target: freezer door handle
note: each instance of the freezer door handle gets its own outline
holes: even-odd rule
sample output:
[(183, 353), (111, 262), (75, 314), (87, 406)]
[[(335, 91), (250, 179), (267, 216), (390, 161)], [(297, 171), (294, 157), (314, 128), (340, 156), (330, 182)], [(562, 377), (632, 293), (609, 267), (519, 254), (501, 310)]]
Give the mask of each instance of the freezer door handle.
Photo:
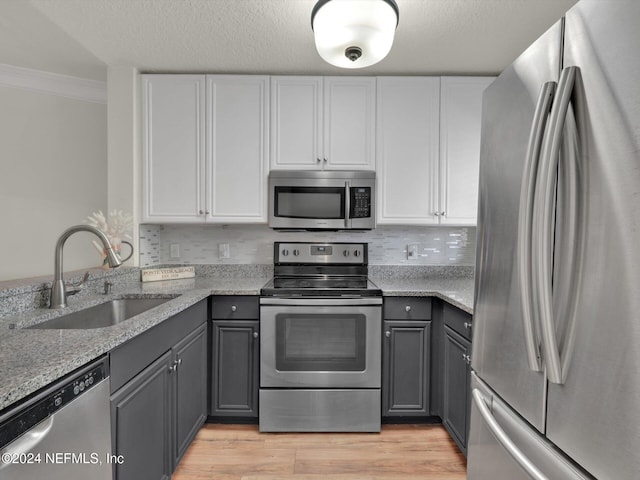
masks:
[(531, 262), (534, 197), (542, 142), (556, 87), (556, 82), (547, 82), (541, 87), (535, 110), (529, 138), (525, 164), (525, 169), (522, 180), (519, 207), (518, 234), (518, 274), (522, 303), (522, 314), (526, 353), (529, 367), (532, 371), (539, 372), (543, 370), (540, 353), (539, 328), (534, 322), (536, 317), (533, 310), (532, 273)]
[(532, 479), (539, 480), (549, 480), (515, 444), (501, 427), (493, 415), (482, 393), (477, 387), (472, 390), (473, 400), (485, 423), (497, 441), (509, 454), (514, 460)]
[[(562, 384), (564, 380), (554, 318), (552, 283), (553, 274), (554, 232), (558, 167), (560, 152), (563, 142), (563, 135), (577, 73), (579, 67), (568, 67), (562, 70), (559, 82), (557, 95), (549, 119), (549, 128), (545, 137), (540, 164), (539, 178), (534, 205), (534, 225), (536, 236), (533, 246), (533, 263), (534, 283), (537, 299), (537, 309), (540, 320), (542, 347), (548, 379), (553, 383)], [(568, 216), (575, 219), (575, 211)], [(575, 209), (575, 203), (571, 202), (570, 207)], [(564, 290), (571, 287), (564, 285)], [(567, 357), (565, 363), (569, 362)]]

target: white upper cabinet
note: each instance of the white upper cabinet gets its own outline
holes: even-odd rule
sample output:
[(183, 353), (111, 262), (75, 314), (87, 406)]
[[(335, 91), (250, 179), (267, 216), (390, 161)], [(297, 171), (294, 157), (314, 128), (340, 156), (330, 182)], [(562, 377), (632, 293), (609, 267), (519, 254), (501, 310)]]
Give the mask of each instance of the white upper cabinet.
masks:
[(321, 168), (323, 123), (322, 118), (323, 107), (322, 77), (290, 76), (273, 76), (271, 80), (271, 168), (290, 169), (316, 169)]
[(269, 77), (244, 75), (144, 75), (142, 79), (143, 107), (143, 222), (154, 223), (206, 222), (217, 223), (258, 223), (267, 221), (266, 192), (268, 161)]
[(494, 77), (337, 77), (226, 75), (162, 75), (142, 75), (143, 180), (142, 185), (143, 223), (267, 223), (267, 178), (269, 169), (377, 170), (377, 224), (427, 225), (431, 224), (476, 225), (482, 93)]
[(207, 181), (206, 195), (207, 221), (219, 223), (259, 223), (267, 221), (268, 130), (269, 76), (228, 76), (216, 75), (207, 77), (206, 177)]
[(142, 176), (143, 212), (143, 222), (185, 222), (204, 221), (204, 216), (199, 213), (204, 207), (204, 171), (205, 149), (204, 127), (205, 121), (205, 77), (201, 75), (143, 75), (142, 80), (142, 134), (143, 172)]
[(494, 77), (378, 77), (376, 149), (378, 188), (378, 224), (417, 224), (476, 225), (477, 212), (478, 180), (482, 95), (485, 88), (493, 81)]
[(272, 76), (271, 84), (271, 169), (361, 169), (370, 170), (374, 168), (376, 79), (369, 77), (330, 77)]
[(355, 169), (374, 170), (375, 160), (376, 79), (368, 77), (324, 77), (324, 138), (323, 161), (328, 169), (343, 169), (350, 170)]
[(440, 192), (439, 215), (441, 224), (462, 225), (477, 225), (478, 176), (480, 153), (480, 140), (482, 101), (482, 95), (486, 87), (493, 81), (495, 77), (442, 77), (441, 86), (440, 147)]
[(378, 224), (437, 224), (438, 192), (439, 121), (440, 109), (440, 77), (377, 77), (377, 104), (376, 167), (378, 186)]

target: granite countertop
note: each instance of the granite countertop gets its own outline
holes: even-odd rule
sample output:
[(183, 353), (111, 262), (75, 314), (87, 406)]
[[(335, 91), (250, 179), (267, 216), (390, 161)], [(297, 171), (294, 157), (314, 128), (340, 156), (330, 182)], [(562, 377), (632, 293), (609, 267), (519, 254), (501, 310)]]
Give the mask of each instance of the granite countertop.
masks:
[[(44, 308), (29, 309), (21, 313), (0, 317), (0, 411), (63, 376), (106, 353), (123, 343), (211, 295), (259, 295), (261, 287), (271, 278), (264, 271), (256, 270), (253, 275), (240, 278), (231, 276), (200, 276), (188, 279), (143, 283), (139, 281), (126, 281), (115, 286), (110, 295), (90, 294), (79, 298), (69, 297), (69, 307), (61, 311)], [(384, 268), (370, 272), (372, 281), (382, 290), (385, 296), (436, 296), (469, 313), (473, 313), (473, 276), (436, 272), (432, 275), (413, 277), (398, 276)], [(94, 329), (49, 329), (25, 329), (25, 327), (113, 299), (126, 297), (171, 298), (167, 302), (117, 325)]]
[(383, 291), (383, 295), (388, 296), (432, 296), (440, 298), (468, 313), (473, 314), (474, 292), (474, 279), (469, 277), (442, 277), (408, 278), (403, 279), (379, 277), (374, 276), (370, 279)]
[[(110, 295), (90, 295), (77, 299), (69, 297), (69, 306), (62, 311), (43, 308), (29, 311), (19, 314), (0, 318), (0, 410), (14, 403), (109, 351), (163, 321), (211, 295), (257, 295), (264, 284), (268, 281), (269, 277), (239, 278), (220, 278), (200, 277), (188, 279), (145, 283), (135, 282), (117, 286)], [(117, 325), (94, 329), (71, 329), (63, 330), (27, 329), (23, 328), (58, 316), (76, 311), (111, 299), (133, 297), (173, 298), (167, 302)]]

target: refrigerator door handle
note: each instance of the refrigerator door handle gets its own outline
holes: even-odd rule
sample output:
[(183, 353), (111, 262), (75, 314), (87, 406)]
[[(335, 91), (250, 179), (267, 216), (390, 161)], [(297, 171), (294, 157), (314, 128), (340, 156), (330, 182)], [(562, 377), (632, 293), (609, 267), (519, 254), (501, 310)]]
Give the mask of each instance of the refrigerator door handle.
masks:
[(493, 415), (482, 393), (477, 387), (472, 390), (473, 400), (481, 415), (483, 420), (492, 434), (498, 442), (509, 454), (514, 460), (532, 479), (539, 480), (549, 480), (535, 465), (516, 445), (501, 427)]
[(534, 196), (542, 142), (556, 87), (556, 82), (547, 82), (542, 85), (537, 102), (530, 133), (525, 163), (525, 171), (522, 179), (519, 208), (518, 225), (518, 267), (522, 308), (523, 328), (526, 352), (529, 367), (532, 371), (539, 372), (543, 370), (540, 352), (539, 327), (534, 324), (535, 317), (533, 307), (531, 258)]
[(541, 160), (539, 179), (534, 210), (536, 236), (533, 247), (534, 285), (537, 293), (542, 341), (542, 349), (545, 360), (548, 381), (559, 384), (564, 382), (553, 312), (552, 278), (553, 236), (558, 162), (563, 139), (563, 133), (575, 82), (578, 67), (566, 67), (561, 73), (556, 97), (549, 119), (549, 129), (545, 138)]

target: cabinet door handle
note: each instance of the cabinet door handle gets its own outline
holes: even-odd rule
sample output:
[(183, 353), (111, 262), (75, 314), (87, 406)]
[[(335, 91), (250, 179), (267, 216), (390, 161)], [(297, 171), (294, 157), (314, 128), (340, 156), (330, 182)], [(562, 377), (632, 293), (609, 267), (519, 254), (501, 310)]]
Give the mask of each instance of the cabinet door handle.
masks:
[(204, 214), (204, 211), (203, 210), (199, 210), (199, 214), (202, 215)]
[(385, 334), (385, 335), (388, 339), (391, 335), (391, 332), (390, 331), (386, 331)]
[(320, 164), (321, 160), (320, 158), (316, 158), (316, 163), (319, 164)]
[(257, 339), (259, 337), (259, 333), (256, 331), (254, 331), (253, 334), (252, 333), (254, 339)]
[(327, 158), (324, 158), (323, 160), (324, 164), (327, 164)]
[(472, 328), (472, 324), (469, 322), (464, 322), (464, 328), (470, 330)]

